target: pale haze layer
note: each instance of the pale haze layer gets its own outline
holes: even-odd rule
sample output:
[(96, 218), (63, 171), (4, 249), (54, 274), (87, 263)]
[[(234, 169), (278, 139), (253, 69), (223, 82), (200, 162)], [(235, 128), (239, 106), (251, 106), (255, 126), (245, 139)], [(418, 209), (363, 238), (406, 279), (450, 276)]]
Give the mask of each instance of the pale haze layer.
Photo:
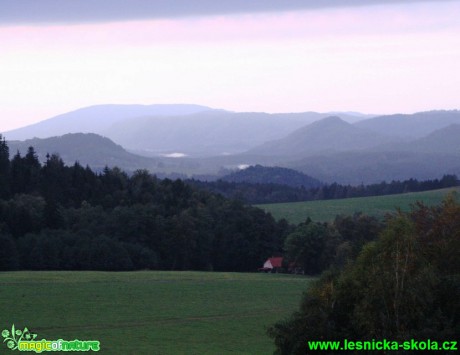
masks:
[(99, 16), (86, 21), (84, 15), (68, 18), (59, 14), (35, 18), (19, 13), (10, 1), (0, 16), (0, 132), (33, 123), (80, 107), (108, 103), (192, 103), (238, 111), (288, 112), (313, 111), (359, 111), (367, 113), (412, 112), (435, 109), (459, 109), (460, 43), (460, 1), (410, 2), (364, 6), (378, 1), (355, 1), (356, 6), (336, 7), (331, 0), (326, 7), (298, 6), (300, 2), (290, 1), (291, 7), (226, 10), (206, 8), (207, 2), (201, 1), (204, 10), (166, 12), (160, 16)]

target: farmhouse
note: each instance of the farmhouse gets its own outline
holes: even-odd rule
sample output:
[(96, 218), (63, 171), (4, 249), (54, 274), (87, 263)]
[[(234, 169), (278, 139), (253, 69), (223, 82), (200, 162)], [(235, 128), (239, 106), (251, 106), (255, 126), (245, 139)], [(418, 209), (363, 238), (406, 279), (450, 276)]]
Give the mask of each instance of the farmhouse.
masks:
[(282, 268), (282, 264), (283, 258), (281, 257), (272, 257), (268, 259), (267, 259), (264, 264), (262, 268), (258, 269), (261, 271), (270, 272), (277, 272)]

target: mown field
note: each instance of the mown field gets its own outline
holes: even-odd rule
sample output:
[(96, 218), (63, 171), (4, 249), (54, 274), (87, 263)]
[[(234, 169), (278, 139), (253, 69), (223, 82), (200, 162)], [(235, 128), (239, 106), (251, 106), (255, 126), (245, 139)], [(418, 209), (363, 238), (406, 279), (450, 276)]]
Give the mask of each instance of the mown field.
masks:
[(420, 200), (428, 206), (439, 204), (448, 193), (453, 191), (460, 192), (460, 187), (421, 192), (392, 195), (369, 197), (332, 200), (311, 201), (303, 202), (256, 205), (261, 208), (270, 213), (277, 219), (284, 218), (290, 222), (297, 224), (305, 221), (309, 217), (314, 221), (318, 221), (322, 222), (331, 221), (339, 214), (350, 215), (359, 212), (378, 217), (383, 217), (385, 214), (394, 212), (399, 207), (402, 211), (406, 211), (410, 210), (410, 206)]
[[(38, 335), (37, 339), (58, 340), (100, 340), (102, 354), (270, 354), (275, 350), (272, 341), (266, 334), (266, 327), (287, 316), (298, 307), (302, 293), (312, 280), (303, 276), (272, 274), (252, 274), (197, 272), (167, 272), (143, 271), (113, 273), (101, 272), (0, 272), (0, 330), (9, 329), (14, 324), (17, 329), (27, 328)], [(2, 354), (8, 352), (5, 344), (0, 344)]]

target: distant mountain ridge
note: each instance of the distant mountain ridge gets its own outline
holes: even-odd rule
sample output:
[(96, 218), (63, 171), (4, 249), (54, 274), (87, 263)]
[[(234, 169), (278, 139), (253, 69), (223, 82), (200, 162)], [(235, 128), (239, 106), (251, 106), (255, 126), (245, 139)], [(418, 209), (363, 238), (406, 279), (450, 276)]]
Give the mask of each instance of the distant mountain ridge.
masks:
[(165, 115), (170, 116), (185, 115), (211, 110), (211, 108), (205, 106), (184, 104), (156, 104), (152, 105), (97, 105), (83, 108), (56, 116), (46, 120), (24, 127), (2, 133), (9, 140), (22, 140), (34, 138), (47, 138), (55, 136), (60, 136), (69, 133), (100, 133), (115, 123), (124, 120), (136, 117), (152, 115)]
[(460, 156), (460, 123), (458, 124), (452, 124), (443, 128), (436, 130), (425, 136), (412, 141), (391, 146), (392, 150), (408, 151), (424, 153), (438, 153), (451, 154)]
[(170, 117), (141, 117), (123, 121), (115, 124), (103, 133), (107, 136), (131, 150), (140, 152), (148, 150), (154, 153), (182, 152), (188, 155), (207, 156), (239, 153), (264, 142), (283, 137), (298, 128), (322, 118), (325, 115), (313, 112), (290, 114), (244, 113), (239, 113), (220, 111), (208, 111), (186, 116)]
[[(440, 178), (444, 174), (460, 174), (460, 111), (433, 111), (406, 116), (381, 116), (351, 124), (338, 117), (324, 117), (318, 113), (280, 114), (250, 113), (237, 113), (200, 107), (180, 106), (178, 116), (147, 116), (124, 119), (122, 113), (106, 118), (112, 124), (103, 126), (107, 132), (113, 129), (118, 138), (130, 143), (140, 151), (150, 143), (152, 157), (139, 156), (136, 149), (126, 150), (127, 146), (110, 140), (110, 136), (104, 134), (106, 138), (89, 134), (72, 134), (23, 142), (14, 141), (6, 134), (13, 155), (18, 148), (24, 155), (28, 146), (34, 146), (43, 158), (46, 153), (59, 153), (67, 164), (72, 164), (77, 160), (82, 164), (88, 164), (93, 168), (116, 166), (129, 171), (145, 168), (156, 174), (190, 177), (194, 175), (221, 177), (241, 165), (253, 165), (274, 166), (292, 169), (314, 177), (326, 183), (359, 184), (379, 183), (383, 180), (428, 179)], [(170, 152), (186, 153), (190, 152), (192, 156), (175, 159), (160, 156)], [(402, 124), (415, 138), (398, 131)], [(205, 110), (186, 115), (181, 110)], [(267, 179), (265, 172), (259, 172), (262, 178)], [(207, 150), (211, 156), (199, 154)]]
[(309, 156), (321, 153), (331, 153), (345, 151), (365, 149), (379, 145), (389, 141), (389, 139), (377, 133), (357, 127), (344, 121), (336, 116), (330, 116), (303, 127), (295, 131), (282, 139), (265, 143), (248, 151), (247, 154), (256, 154), (274, 156), (280, 156), (294, 158)]
[(383, 181), (402, 180), (413, 178), (424, 180), (439, 178), (445, 174), (451, 174), (460, 175), (460, 154), (427, 153), (406, 151), (349, 151), (326, 155), (318, 155), (307, 157), (297, 161), (290, 161), (280, 165), (313, 175), (326, 183), (331, 183), (335, 182), (354, 185), (379, 183)]
[[(57, 116), (29, 126), (5, 132), (4, 136), (9, 140), (22, 140), (34, 138), (47, 138), (72, 133), (96, 133), (107, 137), (128, 150), (147, 156), (159, 156), (174, 153), (196, 156), (208, 156), (239, 153), (270, 140), (279, 139), (299, 128), (329, 115), (328, 114), (312, 112), (271, 114), (260, 112), (233, 112), (210, 108), (205, 106), (185, 105), (99, 105), (84, 108)], [(345, 113), (339, 115), (344, 119), (353, 122), (364, 118)]]
[(363, 128), (371, 131), (390, 136), (399, 137), (407, 139), (414, 139), (421, 138), (431, 133), (436, 130), (444, 128), (452, 124), (460, 124), (460, 110), (439, 110), (437, 111), (433, 111), (421, 112), (413, 114), (400, 114), (380, 116), (368, 119), (362, 120), (354, 124), (357, 127)]

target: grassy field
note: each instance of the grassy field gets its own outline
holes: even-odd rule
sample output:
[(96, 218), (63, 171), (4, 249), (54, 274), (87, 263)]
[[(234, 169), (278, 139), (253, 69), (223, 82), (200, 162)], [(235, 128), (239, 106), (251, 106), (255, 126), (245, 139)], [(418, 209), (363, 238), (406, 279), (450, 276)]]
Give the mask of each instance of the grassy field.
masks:
[(440, 203), (447, 193), (454, 191), (460, 192), (460, 187), (422, 192), (370, 197), (342, 199), (338, 200), (327, 200), (289, 203), (267, 204), (257, 206), (272, 214), (277, 219), (284, 218), (290, 222), (296, 224), (304, 222), (308, 216), (314, 221), (324, 222), (333, 220), (338, 214), (351, 215), (356, 212), (361, 212), (378, 217), (382, 217), (387, 213), (394, 212), (398, 206), (404, 211), (410, 210), (410, 205), (418, 201), (422, 201), (427, 205), (434, 205)]
[[(266, 336), (266, 328), (297, 309), (302, 292), (307, 288), (311, 279), (302, 276), (269, 274), (254, 274), (189, 272), (164, 272), (145, 271), (141, 272), (106, 273), (102, 272), (0, 272), (0, 330), (10, 329), (14, 323), (17, 329), (26, 327), (38, 335), (37, 339), (58, 340), (100, 340), (102, 354), (271, 354), (274, 350), (272, 340)], [(1, 353), (7, 353), (6, 344), (0, 344)]]

